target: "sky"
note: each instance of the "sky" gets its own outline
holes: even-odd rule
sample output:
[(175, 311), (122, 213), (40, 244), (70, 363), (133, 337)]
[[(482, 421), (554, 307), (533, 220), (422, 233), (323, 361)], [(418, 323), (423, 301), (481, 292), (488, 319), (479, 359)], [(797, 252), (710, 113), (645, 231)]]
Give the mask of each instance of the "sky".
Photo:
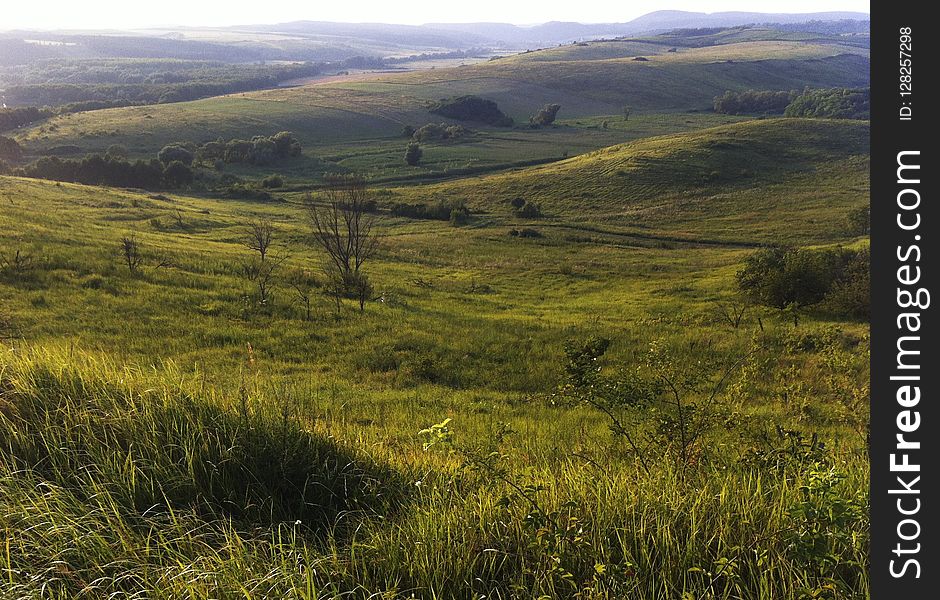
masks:
[(300, 20), (410, 24), (414, 25), (432, 22), (506, 22), (518, 24), (532, 24), (550, 21), (575, 21), (585, 23), (624, 22), (655, 10), (682, 10), (698, 12), (747, 11), (794, 13), (800, 12), (845, 11), (870, 12), (869, 0), (774, 0), (757, 3), (751, 0), (664, 0), (654, 3), (607, 0), (590, 2), (547, 0), (474, 0), (470, 2), (387, 0), (271, 0), (266, 2), (179, 0), (159, 0), (155, 2), (135, 2), (131, 0), (0, 0), (0, 30), (21, 28), (38, 29), (88, 29), (156, 27), (172, 25), (181, 26), (223, 26), (243, 24), (266, 24)]

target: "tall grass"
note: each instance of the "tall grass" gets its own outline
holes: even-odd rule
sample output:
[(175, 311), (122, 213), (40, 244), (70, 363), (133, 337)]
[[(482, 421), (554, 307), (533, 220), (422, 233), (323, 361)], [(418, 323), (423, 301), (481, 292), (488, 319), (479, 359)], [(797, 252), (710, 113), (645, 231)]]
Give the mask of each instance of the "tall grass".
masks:
[[(521, 446), (482, 435), (457, 442), (458, 451), (402, 455), (387, 448), (364, 454), (306, 426), (301, 416), (271, 409), (280, 405), (257, 386), (247, 385), (243, 396), (193, 395), (169, 378), (161, 381), (79, 356), (36, 352), (3, 356), (0, 383), (0, 466), (3, 591), (7, 597), (101, 597), (116, 593), (149, 598), (349, 597), (494, 598), (740, 598), (855, 597), (866, 594), (866, 468), (863, 455), (792, 457), (784, 461), (743, 460), (730, 448), (694, 469), (661, 459), (648, 474), (609, 444), (584, 457), (569, 454), (526, 456)], [(499, 461), (482, 468), (464, 460), (468, 447), (493, 447)]]

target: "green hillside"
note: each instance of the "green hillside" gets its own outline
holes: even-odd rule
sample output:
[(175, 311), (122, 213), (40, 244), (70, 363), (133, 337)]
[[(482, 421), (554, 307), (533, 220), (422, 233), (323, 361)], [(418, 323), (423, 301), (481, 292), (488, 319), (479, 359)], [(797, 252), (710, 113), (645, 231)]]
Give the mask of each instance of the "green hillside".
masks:
[(547, 224), (562, 226), (603, 224), (627, 233), (676, 235), (682, 238), (771, 243), (785, 239), (796, 244), (838, 239), (838, 224), (850, 210), (868, 202), (869, 125), (865, 122), (794, 119), (766, 119), (668, 136), (653, 137), (604, 149), (541, 167), (399, 191), (402, 196), (463, 198), (473, 208), (505, 218), (510, 212), (510, 201), (518, 197), (541, 204)]
[[(628, 600), (854, 599), (868, 596), (869, 212), (870, 123), (863, 121), (721, 115), (705, 110), (722, 91), (867, 85), (867, 40), (738, 28), (558, 47), (456, 68), (346, 75), (303, 86), (178, 103), (75, 113), (13, 131), (31, 161), (44, 152), (76, 158), (120, 143), (131, 158), (153, 158), (166, 143), (243, 139), (290, 129), (304, 146), (269, 165), (195, 162), (195, 180), (169, 179), (159, 164), (149, 191), (0, 176), (0, 597), (193, 599)], [(431, 103), (462, 94), (478, 94), (517, 119), (513, 128), (469, 124), (456, 138), (423, 140), (419, 164), (405, 165), (403, 127), (443, 122)], [(340, 230), (347, 222), (376, 237), (329, 248), (370, 248), (354, 273), (342, 272), (316, 242), (332, 199)], [(527, 117), (549, 102), (563, 105), (554, 124), (529, 128)], [(363, 175), (362, 197), (345, 193), (326, 172)]]
[[(868, 85), (868, 51), (854, 46), (786, 41), (738, 42), (705, 48), (684, 48), (670, 54), (663, 45), (643, 63), (630, 58), (607, 58), (607, 52), (594, 52), (594, 48), (609, 48), (616, 43), (540, 51), (462, 67), (397, 74), (371, 74), (293, 88), (248, 93), (184, 103), (94, 111), (61, 117), (19, 132), (16, 137), (33, 153), (75, 146), (84, 151), (104, 151), (110, 144), (121, 143), (136, 153), (152, 154), (168, 143), (273, 134), (281, 130), (293, 131), (314, 154), (335, 149), (336, 144), (396, 137), (404, 124), (417, 126), (437, 120), (427, 111), (428, 103), (446, 97), (472, 93), (496, 101), (502, 110), (522, 123), (545, 103), (561, 103), (563, 119), (609, 114), (616, 119), (626, 104), (639, 113), (710, 109), (713, 98), (727, 90), (756, 88), (785, 90), (820, 87)], [(557, 157), (558, 140), (548, 139), (531, 156), (543, 158)], [(594, 149), (624, 140), (607, 137), (593, 142)]]

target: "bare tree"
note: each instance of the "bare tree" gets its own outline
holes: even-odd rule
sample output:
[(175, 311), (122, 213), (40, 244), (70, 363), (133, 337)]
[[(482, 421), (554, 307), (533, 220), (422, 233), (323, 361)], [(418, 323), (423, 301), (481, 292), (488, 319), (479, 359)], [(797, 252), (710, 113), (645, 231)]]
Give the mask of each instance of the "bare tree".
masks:
[(265, 261), (269, 249), (275, 237), (275, 228), (267, 219), (259, 219), (248, 224), (244, 245), (249, 249), (258, 252), (261, 262)]
[(304, 307), (305, 321), (311, 321), (313, 298), (313, 292), (315, 288), (320, 287), (320, 283), (317, 280), (309, 271), (297, 269), (289, 276), (289, 282), (295, 293), (297, 301)]
[(729, 324), (735, 329), (738, 329), (744, 319), (749, 307), (747, 301), (741, 298), (736, 298), (730, 301), (720, 301), (715, 303), (715, 311), (718, 317)]
[[(375, 255), (379, 240), (373, 229), (375, 217), (371, 210), (371, 204), (365, 180), (357, 175), (332, 175), (326, 176), (327, 186), (322, 197), (322, 202), (316, 203), (309, 195), (306, 201), (307, 209), (313, 231), (313, 241), (327, 254), (327, 272), (338, 297), (355, 291), (357, 299), (361, 297), (356, 285), (361, 275), (360, 271), (364, 263)], [(363, 299), (360, 307), (364, 307)]]
[(121, 237), (121, 243), (120, 250), (131, 274), (135, 274), (138, 272), (143, 260), (139, 243), (134, 235)]
[(0, 271), (6, 271), (16, 275), (21, 275), (30, 269), (33, 264), (33, 256), (17, 248), (9, 257), (4, 254), (0, 254)]
[(266, 305), (270, 302), (271, 295), (276, 283), (276, 272), (282, 263), (286, 260), (286, 256), (273, 257), (269, 260), (264, 260), (252, 259), (243, 264), (243, 272), (246, 278), (253, 283), (257, 291), (258, 301), (259, 305)]

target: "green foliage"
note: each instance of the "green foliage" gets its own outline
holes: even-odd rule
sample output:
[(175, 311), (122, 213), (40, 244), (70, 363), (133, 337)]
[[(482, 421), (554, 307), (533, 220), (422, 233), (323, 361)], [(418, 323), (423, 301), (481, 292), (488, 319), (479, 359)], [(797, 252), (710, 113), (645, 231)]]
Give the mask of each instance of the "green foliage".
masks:
[(15, 162), (20, 160), (22, 156), (22, 150), (18, 143), (13, 139), (4, 136), (0, 136), (0, 159), (2, 159)]
[(521, 206), (517, 207), (513, 204), (513, 213), (515, 217), (526, 219), (539, 219), (542, 215), (541, 205), (532, 201), (526, 200)]
[(738, 285), (743, 292), (759, 303), (781, 309), (791, 306), (802, 307), (817, 305), (836, 314), (855, 317), (865, 317), (869, 312), (869, 254), (867, 250), (807, 250), (788, 248), (767, 248), (755, 252), (746, 259), (744, 268), (737, 274)]
[(795, 97), (786, 109), (785, 116), (790, 117), (805, 117), (847, 119), (870, 119), (870, 88), (832, 88), (830, 89), (807, 89), (801, 94)]
[(250, 140), (233, 139), (223, 144), (219, 141), (204, 144), (197, 148), (197, 154), (205, 160), (210, 160), (221, 158), (227, 163), (245, 163), (255, 165), (267, 165), (286, 158), (300, 156), (303, 148), (290, 132), (283, 131), (269, 137), (256, 136)]
[(455, 213), (459, 215), (458, 219), (465, 219), (469, 217), (470, 211), (463, 199), (455, 198), (446, 201), (442, 200), (428, 204), (418, 204), (396, 203), (392, 204), (389, 209), (392, 215), (416, 219), (438, 220), (445, 221), (452, 221)]
[(561, 108), (560, 104), (555, 103), (546, 105), (539, 110), (535, 115), (530, 118), (530, 124), (534, 126), (539, 127), (551, 125), (555, 121), (557, 114)]
[(404, 157), (405, 163), (411, 166), (417, 166), (423, 154), (423, 151), (417, 142), (410, 142), (406, 148)]
[(452, 208), (451, 211), (449, 221), (452, 226), (464, 226), (469, 220), (470, 213), (466, 206)]
[(522, 229), (511, 228), (508, 233), (511, 237), (530, 238), (541, 238), (545, 236), (539, 231), (535, 229), (529, 228), (520, 228)]
[(430, 112), (456, 120), (478, 122), (496, 126), (507, 127), (512, 125), (513, 121), (498, 108), (496, 102), (473, 95), (468, 95), (443, 99), (431, 106)]
[(870, 205), (866, 205), (853, 210), (848, 214), (848, 234), (861, 236), (870, 234), (871, 226)]
[(194, 152), (184, 145), (179, 144), (175, 144), (163, 147), (157, 155), (158, 160), (166, 166), (173, 162), (180, 162), (187, 166), (191, 166), (194, 159)]
[(714, 99), (713, 109), (718, 113), (737, 115), (750, 114), (773, 115), (782, 115), (796, 96), (796, 92), (756, 90), (752, 89), (738, 92), (728, 91)]
[(263, 188), (278, 188), (283, 187), (284, 183), (283, 179), (279, 176), (275, 175), (270, 175), (262, 178), (261, 184)]
[(173, 161), (166, 165), (163, 175), (164, 181), (167, 187), (174, 188), (179, 188), (187, 186), (193, 182), (194, 175), (192, 169), (183, 162), (179, 161)]
[(52, 116), (52, 112), (46, 109), (41, 109), (34, 106), (25, 107), (0, 108), (0, 132), (14, 129)]
[(463, 137), (469, 133), (467, 129), (460, 125), (449, 125), (445, 123), (438, 124), (430, 123), (419, 128), (413, 132), (412, 136), (417, 142), (434, 141), (441, 141), (454, 140)]
[[(226, 55), (221, 62), (164, 59), (130, 60), (113, 59), (68, 61), (36, 61), (21, 70), (16, 84), (5, 86), (4, 93), (9, 101), (40, 106), (58, 106), (60, 110), (74, 112), (112, 107), (187, 101), (207, 97), (273, 87), (282, 81), (319, 74), (320, 65), (310, 63), (268, 64), (227, 64), (231, 59)], [(49, 109), (38, 114), (22, 109), (20, 114), (8, 109), (0, 109), (0, 130), (4, 129), (4, 112), (9, 111), (16, 126), (49, 116)], [(86, 44), (91, 40), (85, 38), (81, 43)]]
[[(105, 156), (93, 155), (80, 160), (63, 160), (56, 157), (44, 157), (18, 170), (23, 176), (59, 181), (74, 182), (92, 185), (106, 185), (147, 189), (161, 189), (166, 185), (173, 187), (176, 182), (191, 180), (193, 174), (186, 165), (179, 163), (184, 168), (174, 167), (173, 177), (166, 179), (164, 166), (157, 160), (129, 162), (110, 155)], [(185, 174), (185, 170), (189, 170), (189, 178)]]

